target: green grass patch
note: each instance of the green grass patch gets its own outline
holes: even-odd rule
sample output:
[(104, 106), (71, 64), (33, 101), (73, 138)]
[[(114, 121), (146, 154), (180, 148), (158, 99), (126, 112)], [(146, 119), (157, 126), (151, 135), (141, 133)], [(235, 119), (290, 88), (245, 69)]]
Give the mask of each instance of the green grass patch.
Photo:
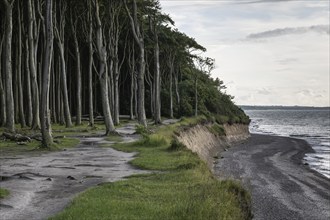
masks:
[(240, 184), (232, 180), (220, 181), (214, 178), (207, 165), (199, 159), (197, 155), (188, 150), (173, 139), (173, 133), (182, 126), (192, 125), (203, 119), (183, 119), (179, 123), (171, 125), (159, 127), (157, 131), (153, 134), (147, 135), (137, 142), (129, 143), (120, 143), (112, 146), (118, 150), (129, 152), (137, 152), (138, 156), (130, 163), (137, 167), (149, 170), (166, 171), (160, 173), (137, 175), (132, 176), (126, 180), (117, 182), (104, 184), (90, 189), (81, 194), (73, 200), (72, 204), (61, 213), (49, 219), (54, 220), (86, 219), (90, 220), (111, 219), (173, 219), (177, 220), (188, 219), (252, 219), (250, 194), (244, 190)]
[(225, 130), (223, 126), (216, 123), (213, 124), (209, 127), (208, 128), (209, 131), (213, 134), (217, 136), (224, 136), (226, 135)]
[(0, 199), (2, 199), (6, 197), (10, 194), (8, 190), (3, 188), (0, 188)]

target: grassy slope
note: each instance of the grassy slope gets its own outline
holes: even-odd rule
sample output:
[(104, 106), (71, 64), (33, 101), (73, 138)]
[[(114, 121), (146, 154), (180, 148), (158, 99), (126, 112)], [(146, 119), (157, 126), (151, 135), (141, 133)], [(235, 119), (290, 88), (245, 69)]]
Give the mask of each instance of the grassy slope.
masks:
[(0, 199), (4, 198), (9, 195), (9, 191), (7, 189), (1, 188), (0, 189)]
[(160, 129), (155, 133), (138, 142), (126, 144), (118, 144), (114, 147), (119, 150), (130, 152), (138, 152), (138, 156), (131, 163), (136, 166), (144, 169), (166, 171), (145, 175), (139, 175), (131, 177), (126, 180), (113, 183), (104, 184), (88, 190), (77, 197), (73, 200), (72, 204), (61, 213), (50, 219), (54, 220), (85, 219), (179, 219), (250, 219), (251, 215), (250, 211), (250, 195), (237, 183), (229, 180), (221, 182), (215, 179), (205, 163), (200, 160), (198, 156), (187, 150), (183, 149), (169, 151), (173, 133), (179, 126), (196, 123), (196, 120), (187, 120), (177, 124), (164, 127)]

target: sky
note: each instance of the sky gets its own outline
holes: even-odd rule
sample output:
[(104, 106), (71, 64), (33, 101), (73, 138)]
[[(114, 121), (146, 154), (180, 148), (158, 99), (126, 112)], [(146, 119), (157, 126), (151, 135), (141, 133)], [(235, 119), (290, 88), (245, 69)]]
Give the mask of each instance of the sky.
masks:
[(160, 0), (164, 12), (170, 15), (175, 20), (175, 25), (179, 30), (196, 39), (197, 42), (207, 48), (207, 52), (203, 56), (215, 58), (216, 62), (216, 69), (211, 73), (212, 77), (222, 79), (227, 87), (226, 93), (235, 96), (234, 103), (241, 105), (271, 105), (330, 106), (329, 51), (329, 0), (206, 0), (202, 1), (192, 0)]

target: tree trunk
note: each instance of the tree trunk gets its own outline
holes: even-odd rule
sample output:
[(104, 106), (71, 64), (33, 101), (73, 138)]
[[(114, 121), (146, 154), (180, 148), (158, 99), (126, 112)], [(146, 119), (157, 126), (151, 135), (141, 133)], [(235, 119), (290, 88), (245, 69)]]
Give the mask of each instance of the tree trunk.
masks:
[(53, 142), (51, 134), (50, 112), (49, 107), (49, 100), (50, 76), (52, 59), (53, 51), (53, 34), (52, 11), (52, 0), (46, 0), (46, 17), (45, 21), (46, 33), (46, 44), (43, 65), (42, 89), (41, 110), (41, 122), (42, 142), (42, 146), (48, 148), (50, 147)]
[(95, 5), (95, 12), (97, 28), (96, 33), (96, 43), (99, 57), (100, 61), (99, 66), (99, 78), (101, 90), (101, 96), (103, 112), (105, 125), (106, 125), (106, 135), (107, 135), (115, 131), (115, 129), (112, 118), (110, 109), (108, 91), (108, 84), (107, 79), (108, 75), (107, 70), (107, 65), (106, 58), (107, 60), (106, 48), (103, 42), (102, 28), (101, 21), (99, 15), (99, 4), (98, 0), (96, 0)]
[(32, 125), (33, 115), (31, 89), (31, 81), (29, 61), (29, 42), (28, 38), (26, 38), (25, 43), (25, 70), (26, 96), (26, 100), (27, 110), (26, 114), (27, 116), (27, 120), (26, 122), (29, 127), (33, 126)]
[(3, 0), (5, 7), (5, 18), (6, 22), (5, 29), (5, 72), (6, 94), (6, 129), (11, 132), (15, 133), (14, 112), (14, 99), (13, 97), (12, 78), (12, 31), (13, 27), (12, 18), (13, 1), (5, 0)]
[(94, 115), (93, 108), (93, 78), (92, 74), (93, 56), (93, 25), (92, 14), (91, 3), (92, 2), (88, 1), (89, 19), (88, 21), (89, 23), (88, 42), (89, 53), (88, 60), (88, 77), (89, 81), (88, 83), (89, 99), (89, 103), (88, 107), (89, 111), (89, 126), (93, 127), (94, 125), (94, 120), (93, 113)]
[(82, 124), (81, 123), (82, 107), (82, 103), (81, 98), (82, 100), (81, 77), (81, 73), (80, 54), (79, 45), (76, 33), (76, 25), (73, 24), (72, 17), (71, 18), (71, 29), (72, 27), (74, 41), (76, 58), (76, 76), (77, 88), (76, 99), (77, 104), (76, 109), (76, 120), (75, 124), (78, 125)]
[(3, 42), (4, 38), (1, 38), (0, 47), (0, 126), (4, 126), (6, 122), (6, 107), (5, 94), (5, 90), (3, 84), (3, 80), (2, 66), (2, 50)]
[(173, 113), (173, 72), (172, 63), (170, 63), (170, 88), (169, 90), (170, 94), (170, 118), (174, 118)]
[[(120, 111), (119, 113), (119, 73), (118, 62), (118, 58), (119, 57), (115, 58), (114, 67), (114, 123), (115, 125), (119, 125), (120, 121), (119, 120)], [(118, 57), (118, 54), (117, 55)]]
[(40, 127), (39, 108), (39, 91), (37, 79), (36, 60), (35, 46), (34, 37), (34, 17), (35, 17), (33, 13), (32, 6), (32, 0), (28, 0), (28, 8), (29, 26), (28, 31), (29, 45), (29, 49), (30, 55), (29, 53), (30, 67), (30, 72), (32, 84), (32, 94), (33, 100), (32, 98), (33, 108), (33, 116), (32, 129), (39, 129)]
[(139, 47), (140, 52), (139, 61), (139, 70), (137, 78), (137, 103), (138, 119), (139, 123), (143, 125), (145, 127), (147, 127), (147, 123), (145, 111), (145, 87), (144, 83), (145, 71), (145, 57), (144, 38), (141, 32), (139, 22), (137, 18), (137, 7), (136, 0), (133, 0), (133, 18), (132, 16), (128, 9), (126, 0), (124, 2), (126, 11), (130, 19), (131, 26), (134, 38)]
[(63, 100), (64, 103), (63, 104), (65, 120), (66, 127), (70, 127), (72, 126), (71, 115), (69, 106), (68, 95), (66, 72), (66, 64), (64, 54), (64, 46), (58, 39), (58, 45), (60, 50), (61, 68), (61, 80)]
[(161, 109), (160, 90), (161, 90), (160, 85), (160, 73), (159, 54), (159, 49), (158, 36), (155, 29), (155, 31), (154, 35), (155, 41), (154, 55), (155, 65), (155, 72), (154, 81), (155, 86), (154, 93), (154, 100), (155, 104), (154, 115), (155, 124), (160, 124), (161, 122)]
[(135, 60), (134, 47), (134, 43), (133, 41), (132, 48), (130, 51), (128, 61), (129, 70), (131, 78), (130, 95), (130, 119), (133, 120), (136, 112), (134, 110), (134, 98), (136, 93), (134, 92), (136, 91), (135, 86), (135, 66)]
[(23, 94), (22, 75), (22, 31), (21, 22), (22, 24), (20, 8), (19, 4), (17, 4), (18, 6), (18, 40), (17, 44), (18, 50), (17, 65), (16, 63), (17, 69), (17, 74), (18, 94), (18, 101), (19, 117), (21, 126), (23, 129), (26, 125), (24, 112), (23, 99)]

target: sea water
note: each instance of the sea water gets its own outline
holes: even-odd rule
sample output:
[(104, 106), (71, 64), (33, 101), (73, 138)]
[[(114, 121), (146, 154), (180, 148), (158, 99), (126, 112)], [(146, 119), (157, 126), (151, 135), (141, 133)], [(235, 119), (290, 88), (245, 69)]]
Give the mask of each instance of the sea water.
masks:
[(250, 129), (250, 133), (257, 133), (292, 137), (306, 140), (312, 147), (314, 149), (315, 153), (306, 154), (304, 159), (309, 165), (313, 169), (327, 177), (330, 178), (330, 108), (283, 107), (242, 107), (245, 112), (251, 118)]

